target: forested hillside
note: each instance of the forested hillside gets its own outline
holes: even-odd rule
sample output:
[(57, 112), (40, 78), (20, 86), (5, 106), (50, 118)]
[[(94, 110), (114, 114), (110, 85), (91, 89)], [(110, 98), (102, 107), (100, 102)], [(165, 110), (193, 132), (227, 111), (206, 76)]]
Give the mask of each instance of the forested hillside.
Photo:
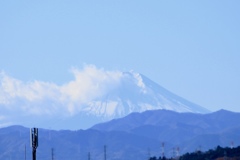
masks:
[(240, 160), (240, 146), (239, 146), (235, 148), (231, 148), (227, 147), (223, 148), (219, 146), (218, 145), (215, 149), (211, 149), (205, 152), (199, 151), (201, 150), (195, 151), (197, 152), (183, 154), (182, 156), (176, 157), (167, 158), (165, 157), (161, 157), (157, 158), (156, 156), (148, 158), (150, 159), (148, 160)]

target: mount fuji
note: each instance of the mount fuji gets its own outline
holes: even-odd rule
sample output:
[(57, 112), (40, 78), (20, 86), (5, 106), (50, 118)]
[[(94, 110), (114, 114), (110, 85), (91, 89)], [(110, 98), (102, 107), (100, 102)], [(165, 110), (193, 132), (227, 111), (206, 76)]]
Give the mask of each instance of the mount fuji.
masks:
[[(50, 84), (46, 87), (51, 94), (45, 95), (41, 100), (36, 101), (25, 99), (20, 96), (14, 99), (14, 103), (0, 103), (0, 113), (4, 113), (4, 115), (0, 115), (0, 122), (1, 126), (12, 125), (22, 125), (28, 127), (37, 126), (42, 128), (61, 129), (70, 129), (74, 130), (79, 129), (85, 129), (90, 127), (97, 123), (108, 121), (114, 119), (123, 117), (133, 112), (142, 112), (148, 110), (156, 110), (161, 109), (179, 112), (206, 113), (210, 112), (210, 111), (185, 99), (178, 96), (157, 84), (145, 76), (135, 72), (132, 71), (128, 72), (118, 72), (118, 78), (113, 79), (107, 83), (93, 83), (95, 88), (102, 88), (103, 91), (95, 96), (84, 101), (84, 103), (76, 101), (73, 103), (67, 103), (64, 101), (58, 101), (58, 99), (62, 99), (65, 90), (62, 89), (66, 86), (56, 86), (52, 87)], [(74, 109), (74, 114), (63, 115), (58, 113), (66, 104)], [(34, 106), (36, 111), (37, 112), (26, 113), (28, 106)], [(46, 107), (48, 110), (40, 114), (35, 114), (39, 112)], [(0, 88), (4, 88), (4, 81), (2, 77)], [(73, 90), (76, 92), (81, 92), (80, 88), (75, 87)], [(109, 76), (103, 75), (102, 79), (108, 79)], [(21, 106), (16, 110), (12, 110), (8, 108), (18, 108), (15, 106)], [(112, 81), (116, 81), (113, 86)], [(52, 97), (48, 95), (58, 95)]]
[(161, 109), (170, 110), (178, 112), (206, 113), (210, 111), (200, 106), (186, 100), (176, 95), (165, 89), (156, 83), (152, 81), (145, 76), (141, 74), (132, 72), (124, 72), (123, 77), (120, 84), (117, 88), (111, 90), (103, 96), (89, 103), (83, 110), (90, 114), (101, 117), (104, 119), (117, 118), (125, 116), (133, 112), (142, 112), (148, 110), (154, 110)]

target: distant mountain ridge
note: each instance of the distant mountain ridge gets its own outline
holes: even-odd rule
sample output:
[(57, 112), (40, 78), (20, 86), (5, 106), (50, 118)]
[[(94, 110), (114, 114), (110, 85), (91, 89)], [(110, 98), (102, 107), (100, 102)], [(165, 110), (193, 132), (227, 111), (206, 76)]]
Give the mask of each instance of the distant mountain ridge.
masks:
[[(105, 131), (119, 130), (120, 131), (128, 131), (133, 129), (139, 126), (145, 125), (160, 126), (168, 124), (169, 125), (182, 124), (195, 125), (206, 129), (219, 130), (226, 128), (231, 128), (231, 127), (240, 125), (236, 120), (239, 119), (240, 121), (239, 113), (232, 112), (225, 110), (220, 110), (212, 113), (204, 114), (181, 113), (167, 110), (151, 110), (141, 113), (132, 113), (129, 115), (123, 118), (115, 119), (105, 123), (101, 123), (93, 126), (92, 129), (95, 129)], [(216, 124), (212, 124), (212, 122), (214, 122), (217, 121), (217, 126)]]
[[(55, 159), (61, 160), (70, 159), (87, 159), (90, 152), (92, 159), (103, 159), (104, 155), (104, 151), (103, 147), (107, 145), (107, 158), (113, 160), (119, 160), (123, 159), (128, 160), (134, 159), (147, 160), (150, 155), (158, 156), (162, 156), (162, 143), (165, 143), (164, 154), (170, 158), (175, 151), (173, 149), (179, 147), (181, 154), (188, 152), (193, 152), (196, 150), (201, 150), (205, 151), (213, 148), (219, 145), (224, 147), (233, 145), (236, 146), (240, 145), (240, 113), (236, 113), (224, 110), (219, 111), (207, 114), (191, 113), (182, 113), (166, 110), (155, 110), (139, 113), (133, 113), (123, 118), (117, 119), (104, 123), (98, 124), (87, 130), (78, 130), (74, 131), (66, 130), (54, 131), (56, 130), (39, 129), (39, 146), (37, 150), (37, 158), (43, 160), (51, 159), (51, 149), (54, 148)], [(26, 144), (27, 156), (27, 160), (31, 160), (31, 149), (29, 145), (29, 129), (21, 126), (13, 126), (0, 129), (0, 159), (24, 159), (24, 148)]]
[(183, 151), (188, 151), (192, 148), (196, 148), (198, 144), (205, 147), (203, 148), (209, 148), (214, 147), (214, 145), (230, 145), (231, 142), (236, 142), (234, 143), (240, 144), (240, 140), (236, 137), (240, 137), (240, 113), (231, 112), (226, 110), (219, 110), (219, 111), (207, 114), (185, 113), (180, 113), (172, 111), (166, 110), (153, 110), (151, 111), (146, 111), (142, 113), (133, 113), (123, 118), (112, 120), (108, 122), (95, 125), (91, 129), (108, 132), (117, 131), (121, 131), (157, 140), (161, 142), (166, 142), (172, 144), (172, 143), (181, 147)]

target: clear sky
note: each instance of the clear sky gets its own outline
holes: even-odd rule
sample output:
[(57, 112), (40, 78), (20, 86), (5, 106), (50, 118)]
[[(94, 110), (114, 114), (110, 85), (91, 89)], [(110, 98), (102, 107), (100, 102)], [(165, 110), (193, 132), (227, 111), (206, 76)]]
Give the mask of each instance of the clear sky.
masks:
[(157, 83), (176, 94), (213, 111), (223, 108), (228, 110), (240, 112), (240, 8), (240, 0), (201, 0), (197, 1), (187, 0), (176, 1), (164, 0), (154, 0), (150, 1), (142, 0), (50, 0), (0, 0), (0, 70), (10, 76), (27, 83), (35, 80), (60, 84), (66, 83), (72, 79), (71, 68), (83, 68), (83, 64), (92, 64), (99, 68), (111, 71), (127, 71), (132, 70), (143, 74)]

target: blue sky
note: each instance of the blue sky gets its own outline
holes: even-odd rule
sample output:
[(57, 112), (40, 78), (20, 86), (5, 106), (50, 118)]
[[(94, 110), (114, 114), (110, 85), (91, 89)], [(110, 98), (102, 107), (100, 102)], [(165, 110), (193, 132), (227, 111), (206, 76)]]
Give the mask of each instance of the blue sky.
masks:
[(86, 64), (91, 64), (108, 71), (126, 71), (133, 70), (143, 74), (167, 89), (195, 103), (214, 111), (222, 108), (234, 111), (240, 112), (240, 17), (240, 1), (236, 0), (226, 1), (219, 0), (183, 1), (169, 1), (159, 0), (147, 1), (137, 0), (129, 1), (123, 0), (81, 1), (45, 0), (37, 1), (23, 0), (19, 1), (7, 0), (1, 0), (0, 5), (0, 70), (9, 76), (24, 82), (40, 81), (61, 84), (67, 83), (73, 79), (72, 68), (82, 68)]

